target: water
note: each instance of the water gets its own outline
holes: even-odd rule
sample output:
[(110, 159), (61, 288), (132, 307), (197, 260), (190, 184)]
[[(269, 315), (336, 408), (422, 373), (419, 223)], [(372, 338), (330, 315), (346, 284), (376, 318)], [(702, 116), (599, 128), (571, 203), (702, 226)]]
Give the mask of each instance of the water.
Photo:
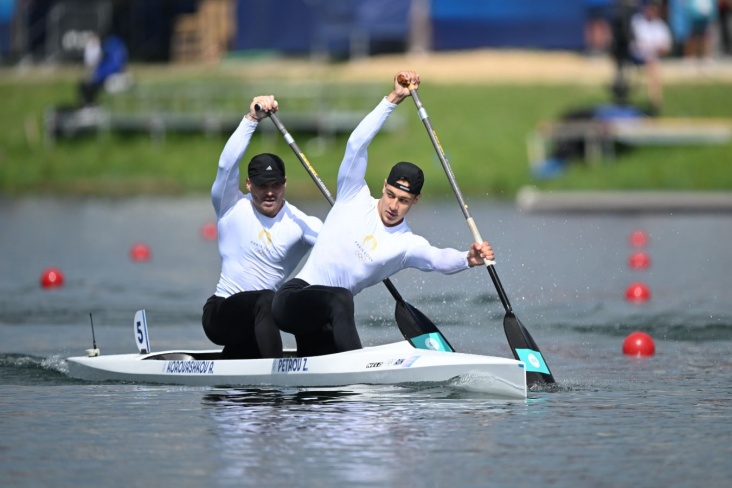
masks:
[[(505, 203), (472, 202), (471, 211), (482, 234), (497, 250), (497, 271), (517, 314), (537, 341), (559, 383), (556, 388), (531, 391), (527, 401), (505, 401), (446, 387), (355, 386), (311, 389), (226, 389), (83, 382), (68, 378), (65, 358), (92, 346), (89, 313), (93, 314), (96, 341), (103, 354), (134, 352), (131, 322), (136, 309), (146, 308), (153, 349), (211, 348), (199, 325), (201, 307), (215, 287), (219, 263), (215, 243), (201, 238), (199, 229), (214, 217), (208, 199), (138, 199), (116, 200), (0, 200), (0, 486), (396, 486), (727, 487), (732, 473), (732, 386), (732, 279), (729, 250), (732, 234), (731, 215), (525, 215)], [(459, 351), (502, 356), (511, 355), (500, 323), (504, 312), (485, 270), (474, 269), (451, 277), (406, 270), (392, 279), (406, 300), (429, 316)], [(437, 245), (466, 248), (471, 235), (454, 200), (441, 203), (421, 202), (410, 216), (411, 225)], [(400, 340), (393, 318), (393, 301), (382, 285), (357, 296), (357, 317), (365, 346)], [(653, 358), (632, 358), (621, 355), (623, 337), (638, 328), (654, 336), (657, 352)], [(629, 232), (639, 228), (650, 234), (648, 270), (629, 269)], [(644, 281), (653, 293), (650, 302), (635, 305), (624, 301), (625, 288), (634, 281)], [(57, 266), (65, 273), (66, 285), (51, 291), (39, 288), (40, 273), (48, 266)], [(151, 262), (132, 262), (127, 255), (132, 243), (145, 241), (152, 250)], [(327, 209), (323, 201), (302, 206), (322, 216)]]

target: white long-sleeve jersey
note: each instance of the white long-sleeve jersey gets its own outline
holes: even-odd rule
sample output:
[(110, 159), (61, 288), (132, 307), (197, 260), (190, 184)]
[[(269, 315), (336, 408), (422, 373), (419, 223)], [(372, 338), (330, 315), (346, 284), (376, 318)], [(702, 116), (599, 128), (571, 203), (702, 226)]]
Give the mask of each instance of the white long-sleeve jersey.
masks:
[(307, 215), (287, 201), (275, 217), (270, 218), (258, 212), (252, 204), (251, 195), (242, 193), (240, 189), (240, 178), (239, 163), (247, 148), (257, 124), (244, 118), (227, 142), (220, 157), (217, 174), (211, 191), (213, 205), (217, 216), (218, 246), (222, 262), (222, 270), (215, 294), (224, 298), (239, 292), (269, 289), (276, 290), (295, 269), (301, 260), (314, 243), (323, 223), (316, 217)]
[(367, 164), (367, 147), (396, 105), (383, 99), (372, 112), (367, 115), (350, 136), (339, 171), (336, 202), (328, 215), (311, 254), (297, 277), (312, 285), (326, 285), (346, 288), (354, 294), (385, 279), (404, 268), (415, 268), (425, 271), (436, 271), (446, 274), (452, 274), (468, 268), (467, 252), (448, 248), (442, 249), (431, 246), (425, 238), (414, 234), (404, 221), (390, 228), (383, 224), (377, 208), (378, 200), (371, 196), (365, 180)]

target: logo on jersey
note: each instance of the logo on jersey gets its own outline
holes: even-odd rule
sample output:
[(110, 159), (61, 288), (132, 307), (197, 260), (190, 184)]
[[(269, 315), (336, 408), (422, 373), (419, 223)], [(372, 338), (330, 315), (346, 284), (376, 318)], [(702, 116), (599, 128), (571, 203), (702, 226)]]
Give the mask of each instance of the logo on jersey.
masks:
[(368, 235), (363, 239), (362, 243), (365, 249), (366, 248), (370, 248), (371, 251), (375, 250), (378, 245), (377, 239), (372, 235)]
[(265, 245), (270, 245), (272, 244), (272, 240), (271, 235), (266, 229), (262, 229), (259, 233), (258, 235), (258, 239), (261, 243), (262, 242), (264, 237), (266, 240)]
[(372, 262), (373, 260), (372, 256), (370, 255), (370, 251), (374, 251), (378, 247), (378, 242), (376, 238), (372, 235), (367, 235), (362, 241), (361, 243), (356, 242), (356, 256), (360, 262)]
[(268, 255), (273, 252), (272, 243), (272, 238), (270, 232), (263, 228), (257, 235), (257, 240), (251, 239), (250, 244), (257, 254), (262, 255)]

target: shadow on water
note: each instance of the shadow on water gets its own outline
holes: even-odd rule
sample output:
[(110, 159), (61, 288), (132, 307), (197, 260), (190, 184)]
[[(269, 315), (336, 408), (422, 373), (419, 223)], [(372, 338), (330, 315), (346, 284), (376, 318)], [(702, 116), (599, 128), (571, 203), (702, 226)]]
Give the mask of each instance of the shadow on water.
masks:
[(203, 404), (222, 408), (247, 407), (266, 405), (274, 407), (280, 406), (318, 404), (324, 405), (344, 402), (351, 397), (358, 396), (360, 393), (344, 390), (299, 390), (291, 391), (275, 389), (266, 389), (254, 388), (252, 389), (234, 389), (209, 393), (203, 396)]
[(244, 409), (265, 406), (273, 408), (283, 408), (309, 405), (332, 406), (344, 404), (373, 404), (375, 408), (381, 408), (385, 405), (397, 405), (410, 403), (421, 400), (452, 402), (461, 402), (470, 401), (504, 406), (511, 403), (521, 403), (523, 401), (498, 399), (473, 391), (447, 385), (429, 385), (412, 384), (408, 385), (351, 385), (342, 387), (294, 388), (241, 388), (217, 389), (203, 395), (202, 404), (221, 409), (239, 408)]

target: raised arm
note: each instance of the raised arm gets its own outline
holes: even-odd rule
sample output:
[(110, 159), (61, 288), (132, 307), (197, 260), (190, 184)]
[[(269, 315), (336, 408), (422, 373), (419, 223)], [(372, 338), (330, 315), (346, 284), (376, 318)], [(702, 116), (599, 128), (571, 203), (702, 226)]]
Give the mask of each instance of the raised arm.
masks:
[(403, 79), (418, 86), (419, 82), (419, 76), (416, 72), (406, 70), (398, 72), (394, 77), (394, 88), (358, 125), (349, 138), (341, 165), (339, 169), (337, 186), (337, 199), (342, 200), (354, 197), (362, 187), (366, 185), (365, 180), (368, 158), (367, 149), (369, 145), (395, 107), (411, 94), (407, 85), (400, 84), (396, 79)]
[(256, 129), (259, 119), (255, 106), (259, 105), (263, 111), (269, 111), (277, 108), (277, 103), (273, 96), (256, 96), (250, 104), (249, 111), (242, 119), (239, 125), (225, 145), (219, 160), (217, 174), (211, 190), (212, 201), (218, 220), (244, 196), (240, 189), (240, 177), (239, 164), (250, 142), (253, 133)]

